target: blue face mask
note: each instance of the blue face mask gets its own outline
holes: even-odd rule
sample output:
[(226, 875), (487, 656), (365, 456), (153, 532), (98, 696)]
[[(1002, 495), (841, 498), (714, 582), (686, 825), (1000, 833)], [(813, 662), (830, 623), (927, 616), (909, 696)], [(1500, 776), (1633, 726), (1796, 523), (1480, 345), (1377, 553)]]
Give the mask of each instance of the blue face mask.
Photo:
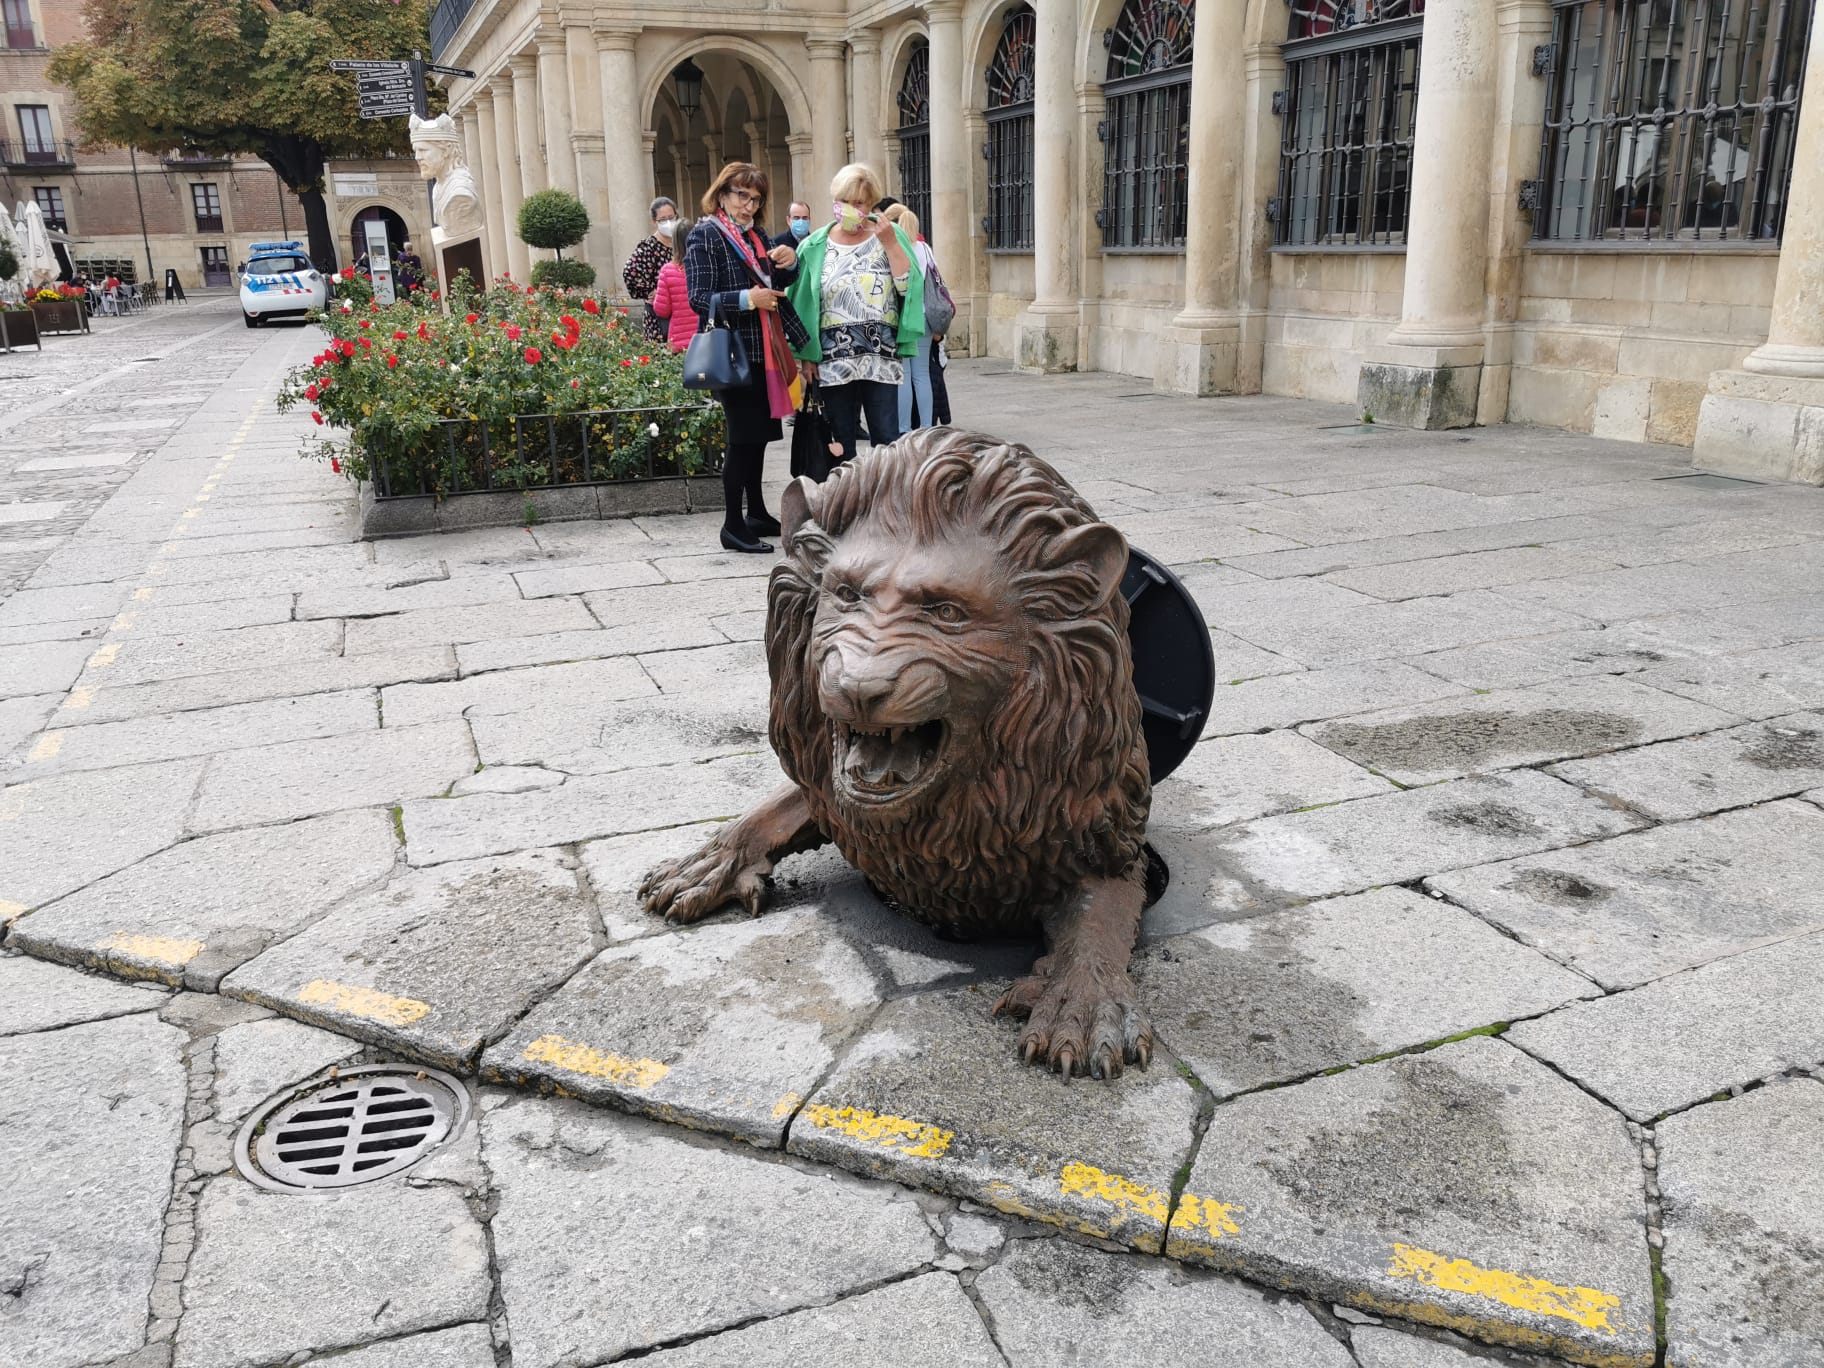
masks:
[(790, 228), (794, 237), (801, 240), (807, 236), (811, 227), (809, 218), (792, 218), (790, 222)]

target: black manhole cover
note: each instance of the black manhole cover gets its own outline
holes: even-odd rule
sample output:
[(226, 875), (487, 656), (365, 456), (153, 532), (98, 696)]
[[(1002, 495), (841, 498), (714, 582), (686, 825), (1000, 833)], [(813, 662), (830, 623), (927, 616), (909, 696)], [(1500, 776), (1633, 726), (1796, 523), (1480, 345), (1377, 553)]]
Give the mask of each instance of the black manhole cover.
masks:
[(341, 1188), (385, 1178), (417, 1163), (462, 1126), (469, 1109), (468, 1091), (457, 1079), (441, 1071), (376, 1064), (343, 1070), (276, 1099), (252, 1113), (236, 1138), (236, 1162), (245, 1177), (266, 1189), (288, 1192)]

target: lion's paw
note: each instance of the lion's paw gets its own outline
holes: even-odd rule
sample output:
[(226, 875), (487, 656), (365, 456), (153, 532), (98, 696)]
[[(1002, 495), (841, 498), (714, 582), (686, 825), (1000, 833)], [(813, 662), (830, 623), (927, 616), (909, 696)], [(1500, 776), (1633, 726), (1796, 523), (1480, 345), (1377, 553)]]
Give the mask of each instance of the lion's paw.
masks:
[(1026, 1063), (1039, 1063), (1063, 1075), (1067, 1081), (1077, 1073), (1103, 1080), (1120, 1076), (1128, 1063), (1148, 1066), (1153, 1050), (1152, 1028), (1135, 1003), (1133, 985), (1123, 970), (1114, 976), (1058, 967), (1049, 955), (1036, 963), (1032, 974), (1016, 981), (993, 1009), (995, 1015), (1006, 1012), (1027, 1023), (1020, 1037), (1020, 1052)]
[(759, 916), (769, 893), (766, 879), (771, 863), (746, 856), (726, 840), (715, 837), (690, 854), (661, 863), (648, 873), (637, 892), (645, 911), (679, 923), (693, 923), (731, 903), (739, 903), (750, 915)]

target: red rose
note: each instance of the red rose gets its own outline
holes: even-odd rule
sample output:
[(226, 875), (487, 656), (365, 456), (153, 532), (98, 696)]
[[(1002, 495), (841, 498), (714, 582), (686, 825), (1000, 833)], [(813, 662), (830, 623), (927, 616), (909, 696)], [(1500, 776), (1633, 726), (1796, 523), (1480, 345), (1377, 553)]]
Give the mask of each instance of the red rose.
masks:
[(651, 357), (648, 355), (643, 355), (639, 357), (639, 363), (643, 366), (649, 364)]
[(332, 457), (330, 464), (332, 473), (340, 474), (342, 469), (340, 462), (338, 458)]
[(634, 364), (631, 358), (623, 358), (620, 363), (621, 366), (630, 368)]
[(319, 396), (320, 391), (318, 386), (314, 383), (305, 387), (303, 392), (306, 398), (315, 401)]
[(421, 340), (430, 340), (430, 334), (426, 323), (421, 321), (416, 330), (417, 337)]
[(579, 321), (571, 315), (566, 314), (560, 316), (559, 322), (566, 330), (573, 331), (580, 331), (581, 325)]
[(599, 315), (600, 311), (599, 305), (592, 299), (585, 299), (582, 306), (585, 311), (592, 315)]
[(385, 358), (388, 368), (391, 369), (397, 368), (400, 359), (394, 354), (388, 353)]
[(378, 312), (381, 306), (377, 301), (370, 301), (369, 308), (371, 312)]
[(542, 360), (542, 354), (536, 347), (527, 347), (524, 352), (524, 356), (526, 363), (530, 365), (536, 364)]
[(520, 339), (522, 335), (522, 329), (516, 325), (508, 325), (505, 330), (509, 340), (516, 341)]
[(569, 383), (571, 388), (575, 389), (579, 387), (579, 381), (573, 378)]
[(465, 323), (472, 325), (477, 322), (479, 316), (473, 313), (465, 314)]
[(360, 320), (359, 327), (365, 330), (371, 328), (371, 320), (367, 320)]
[(314, 409), (311, 414), (312, 420), (318, 425), (322, 425), (324, 421), (322, 414)]
[(362, 351), (371, 351), (371, 342), (366, 338), (360, 338), (359, 344)]
[(352, 280), (355, 273), (353, 266), (348, 266), (341, 270), (340, 275), (343, 280)]
[(398, 341), (407, 339), (409, 335), (405, 332), (400, 330), (395, 330), (392, 335), (394, 340)]

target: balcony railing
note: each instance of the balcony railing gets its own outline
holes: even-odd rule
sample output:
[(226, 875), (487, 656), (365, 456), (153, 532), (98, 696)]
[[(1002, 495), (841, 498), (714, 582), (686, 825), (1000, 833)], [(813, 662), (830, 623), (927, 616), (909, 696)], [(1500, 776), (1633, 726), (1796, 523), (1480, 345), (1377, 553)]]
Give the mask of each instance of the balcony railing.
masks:
[(430, 21), (430, 36), (431, 54), (433, 61), (440, 58), (473, 6), (476, 0), (438, 0)]
[(212, 215), (199, 213), (195, 216), (196, 230), (200, 233), (218, 233), (224, 231), (224, 219), (220, 214)]
[(0, 162), (9, 168), (46, 168), (73, 167), (76, 161), (74, 143), (70, 141), (56, 141), (40, 144), (28, 145), (20, 141), (0, 141)]

